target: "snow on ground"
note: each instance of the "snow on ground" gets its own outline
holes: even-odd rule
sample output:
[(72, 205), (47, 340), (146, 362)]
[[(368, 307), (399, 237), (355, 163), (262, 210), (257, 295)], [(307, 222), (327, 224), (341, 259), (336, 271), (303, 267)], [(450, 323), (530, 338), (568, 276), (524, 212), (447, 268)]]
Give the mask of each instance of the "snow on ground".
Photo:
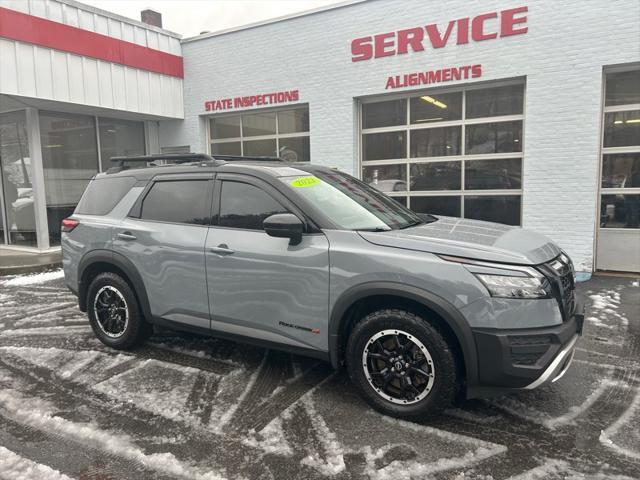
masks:
[(54, 415), (55, 411), (41, 401), (26, 397), (11, 389), (0, 390), (0, 411), (3, 415), (24, 424), (74, 440), (139, 463), (148, 469), (162, 473), (195, 480), (217, 480), (223, 478), (214, 470), (204, 471), (180, 461), (171, 453), (161, 453), (147, 454), (135, 445), (129, 437), (123, 434), (105, 431), (90, 423), (83, 423), (73, 422)]
[(606, 471), (608, 465), (603, 465), (599, 471), (587, 473), (579, 472), (572, 468), (568, 462), (555, 459), (546, 459), (543, 464), (525, 472), (511, 477), (507, 480), (634, 480), (634, 478), (624, 475), (616, 475)]
[[(416, 479), (446, 478), (488, 480), (497, 468), (499, 479), (515, 475), (515, 480), (562, 479), (631, 479), (617, 474), (640, 471), (640, 439), (634, 426), (640, 421), (640, 394), (637, 375), (621, 374), (620, 358), (637, 316), (628, 312), (622, 289), (610, 284), (590, 291), (592, 305), (578, 357), (565, 378), (543, 389), (490, 402), (467, 402), (424, 424), (390, 419), (375, 412), (359, 399), (343, 373), (333, 373), (329, 367), (319, 376), (309, 360), (227, 342), (172, 334), (153, 338), (144, 348), (125, 353), (109, 350), (94, 338), (83, 314), (77, 312), (58, 278), (14, 277), (0, 281), (0, 422), (10, 422), (104, 454), (119, 461), (140, 465), (140, 479), (158, 476), (201, 479), (230, 478), (301, 478), (317, 480), (325, 478)], [(68, 480), (46, 465), (41, 472), (29, 453), (13, 447), (25, 439), (0, 429), (0, 471), (13, 467), (10, 479)], [(62, 386), (59, 392), (39, 376), (41, 369), (48, 369)], [(604, 355), (593, 349), (595, 335), (608, 356), (604, 364), (587, 355)], [(595, 440), (584, 444), (584, 455), (576, 459), (572, 449), (585, 437)], [(98, 425), (92, 420), (98, 411), (107, 418)], [(65, 409), (66, 396), (79, 407)], [(38, 475), (19, 477), (31, 470)], [(635, 360), (625, 357), (626, 366)]]
[(628, 409), (619, 417), (619, 419), (606, 429), (601, 432), (599, 439), (602, 444), (611, 449), (619, 453), (634, 459), (640, 460), (640, 389), (637, 389), (636, 393), (632, 402)]
[(71, 478), (45, 465), (39, 464), (20, 456), (4, 447), (0, 446), (0, 479), (13, 480), (72, 480)]
[(28, 275), (16, 276), (0, 282), (0, 285), (7, 287), (13, 287), (31, 285), (42, 284), (47, 282), (64, 278), (64, 273), (62, 269), (57, 269), (59, 270)]

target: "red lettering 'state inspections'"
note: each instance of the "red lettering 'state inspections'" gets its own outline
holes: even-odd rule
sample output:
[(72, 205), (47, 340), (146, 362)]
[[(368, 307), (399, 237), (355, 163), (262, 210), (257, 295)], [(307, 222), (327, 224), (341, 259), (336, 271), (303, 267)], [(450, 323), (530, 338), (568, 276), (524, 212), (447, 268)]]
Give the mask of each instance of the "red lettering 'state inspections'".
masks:
[(299, 90), (293, 90), (289, 91), (285, 91), (262, 94), (236, 97), (205, 101), (205, 111), (219, 111), (239, 108), (243, 108), (257, 106), (263, 106), (294, 102), (299, 100)]
[(526, 27), (528, 7), (523, 6), (496, 12), (492, 12), (449, 21), (446, 26), (433, 24), (391, 32), (356, 38), (351, 43), (352, 62), (357, 62), (371, 59), (424, 51), (429, 46), (434, 49), (443, 48), (454, 41), (451, 37), (455, 33), (455, 43), (459, 45), (505, 37), (527, 33), (528, 27)]

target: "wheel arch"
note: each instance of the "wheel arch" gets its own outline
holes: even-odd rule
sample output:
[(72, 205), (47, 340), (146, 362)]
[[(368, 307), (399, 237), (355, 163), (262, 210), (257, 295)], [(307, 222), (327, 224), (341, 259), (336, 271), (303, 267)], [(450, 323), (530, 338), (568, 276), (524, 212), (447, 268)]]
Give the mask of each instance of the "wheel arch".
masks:
[(331, 362), (334, 368), (339, 368), (343, 361), (346, 341), (353, 326), (365, 313), (375, 310), (375, 305), (388, 305), (396, 300), (399, 305), (407, 305), (412, 310), (418, 309), (418, 314), (427, 311), (435, 314), (438, 318), (440, 325), (456, 344), (462, 357), (462, 365), (467, 386), (473, 386), (477, 384), (478, 375), (476, 346), (471, 329), (466, 320), (462, 315), (451, 303), (439, 296), (416, 287), (390, 282), (371, 282), (353, 287), (343, 293), (334, 304), (329, 321), (329, 351)]
[(121, 254), (106, 250), (96, 250), (86, 254), (81, 260), (78, 267), (78, 298), (80, 310), (84, 312), (87, 310), (86, 298), (88, 289), (91, 282), (98, 274), (105, 272), (112, 272), (120, 275), (129, 283), (135, 294), (145, 319), (151, 319), (152, 317), (148, 298), (142, 277), (133, 263)]

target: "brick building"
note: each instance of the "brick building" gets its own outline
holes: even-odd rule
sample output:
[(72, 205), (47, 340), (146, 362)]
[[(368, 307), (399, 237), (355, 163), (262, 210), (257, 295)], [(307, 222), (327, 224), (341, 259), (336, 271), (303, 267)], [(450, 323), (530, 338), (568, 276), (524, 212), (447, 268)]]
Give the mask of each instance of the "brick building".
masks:
[[(331, 7), (243, 27), (182, 39), (174, 54), (183, 56), (184, 70), (179, 93), (151, 92), (148, 105), (163, 112), (145, 112), (146, 151), (201, 151), (220, 154), (271, 155), (333, 166), (357, 175), (417, 211), (497, 221), (526, 227), (550, 236), (569, 252), (580, 271), (607, 270), (640, 271), (640, 4), (635, 0), (615, 0), (607, 2), (551, 1), (514, 2), (509, 0), (426, 2), (419, 0), (348, 1)], [(89, 105), (98, 118), (125, 111), (119, 106)], [(64, 102), (65, 111), (85, 105), (68, 97)], [(61, 0), (62, 5), (83, 8), (75, 2)], [(4, 77), (0, 76), (0, 93), (6, 94)], [(150, 37), (147, 33), (145, 47), (154, 49)], [(45, 108), (35, 104), (31, 116)], [(149, 25), (147, 32), (164, 33)]]

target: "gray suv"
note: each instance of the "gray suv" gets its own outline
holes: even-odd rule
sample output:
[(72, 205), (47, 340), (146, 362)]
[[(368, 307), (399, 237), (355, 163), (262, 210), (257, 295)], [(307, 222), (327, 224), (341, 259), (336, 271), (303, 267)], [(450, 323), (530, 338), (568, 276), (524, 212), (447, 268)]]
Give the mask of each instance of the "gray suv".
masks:
[(329, 361), (336, 369), (345, 363), (353, 383), (372, 406), (389, 415), (416, 420), (444, 409), (460, 394), (470, 398), (523, 389), (532, 389), (561, 377), (570, 364), (583, 323), (583, 312), (575, 297), (573, 264), (566, 254), (548, 238), (520, 228), (474, 220), (416, 214), (358, 179), (336, 170), (306, 163), (285, 163), (275, 159), (228, 157), (188, 154), (113, 159), (117, 166), (93, 177), (73, 215), (63, 221), (62, 248), (66, 284), (78, 296), (80, 309), (87, 312), (93, 331), (104, 344), (117, 349), (131, 348), (151, 333), (153, 325), (197, 332), (291, 351)]

